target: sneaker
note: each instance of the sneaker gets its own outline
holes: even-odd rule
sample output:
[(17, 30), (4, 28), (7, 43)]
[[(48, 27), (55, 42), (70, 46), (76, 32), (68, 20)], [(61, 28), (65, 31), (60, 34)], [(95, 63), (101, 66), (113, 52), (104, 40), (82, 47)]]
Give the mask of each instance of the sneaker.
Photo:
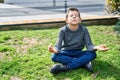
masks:
[(91, 61), (90, 63), (89, 61), (85, 66), (85, 67), (89, 72), (93, 72), (92, 65)]
[(50, 71), (52, 74), (57, 74), (63, 72), (69, 71), (70, 69), (67, 65), (57, 64), (53, 66)]

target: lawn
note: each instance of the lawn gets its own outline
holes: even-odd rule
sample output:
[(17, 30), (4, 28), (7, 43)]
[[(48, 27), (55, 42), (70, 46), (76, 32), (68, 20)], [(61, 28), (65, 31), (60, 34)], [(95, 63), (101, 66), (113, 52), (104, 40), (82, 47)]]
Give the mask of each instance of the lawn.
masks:
[(95, 45), (104, 44), (106, 44), (110, 49), (109, 51), (105, 52), (103, 52), (97, 51), (97, 58), (93, 61), (92, 61), (94, 72), (95, 73), (91, 73), (85, 70), (80, 68), (69, 72), (63, 73), (56, 75), (51, 75), (49, 71), (51, 67), (52, 67), (54, 63), (52, 62), (50, 58), (51, 55), (52, 54), (47, 51), (47, 48), (50, 43), (55, 44), (56, 39), (58, 32), (59, 29), (55, 28), (55, 29), (27, 30), (18, 30), (4, 31), (0, 31), (0, 80), (120, 80), (120, 42), (118, 38), (117, 38), (113, 28), (115, 26), (91, 26), (87, 27), (90, 33), (92, 40)]

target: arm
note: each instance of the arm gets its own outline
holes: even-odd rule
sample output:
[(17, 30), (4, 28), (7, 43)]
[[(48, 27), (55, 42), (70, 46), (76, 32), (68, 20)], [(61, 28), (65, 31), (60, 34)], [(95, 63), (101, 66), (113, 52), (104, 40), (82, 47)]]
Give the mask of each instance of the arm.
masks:
[(87, 29), (85, 29), (84, 40), (86, 47), (88, 51), (94, 51), (94, 46), (91, 40), (89, 33)]
[(48, 47), (48, 51), (52, 53), (58, 53), (57, 49), (55, 49), (52, 45), (51, 43)]
[(62, 30), (60, 30), (58, 36), (55, 46), (54, 48), (51, 44), (48, 46), (48, 51), (52, 53), (60, 53), (62, 44), (63, 37), (64, 35)]
[(106, 45), (102, 45), (94, 46), (92, 43), (88, 30), (86, 28), (85, 36), (85, 40), (86, 48), (90, 51), (97, 51), (95, 50), (105, 51), (109, 50), (109, 47), (108, 49)]

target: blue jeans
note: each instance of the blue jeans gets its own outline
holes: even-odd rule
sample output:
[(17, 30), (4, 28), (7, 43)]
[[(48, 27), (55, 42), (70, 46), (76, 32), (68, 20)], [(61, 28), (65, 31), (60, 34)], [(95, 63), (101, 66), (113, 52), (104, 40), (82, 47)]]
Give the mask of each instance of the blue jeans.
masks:
[(70, 69), (74, 69), (84, 65), (90, 61), (96, 58), (96, 53), (93, 51), (89, 51), (75, 50), (62, 50), (61, 53), (53, 54), (51, 58), (52, 58), (52, 61), (61, 63), (65, 65), (68, 65)]

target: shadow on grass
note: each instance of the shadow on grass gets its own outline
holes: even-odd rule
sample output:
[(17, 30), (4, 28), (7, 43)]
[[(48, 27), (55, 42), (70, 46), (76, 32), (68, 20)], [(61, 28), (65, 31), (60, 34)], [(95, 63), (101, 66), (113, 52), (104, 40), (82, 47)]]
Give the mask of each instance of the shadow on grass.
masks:
[(15, 30), (36, 30), (45, 29), (49, 29), (60, 28), (60, 27), (65, 25), (67, 23), (63, 22), (64, 23), (60, 22), (62, 23), (57, 22), (59, 23), (46, 23), (36, 24), (38, 23), (34, 24), (22, 24), (24, 25), (20, 24), (12, 25), (0, 26), (0, 31), (4, 31)]
[(119, 69), (111, 64), (107, 62), (103, 61), (95, 60), (94, 59), (93, 64), (94, 73), (91, 73), (87, 71), (82, 69), (78, 69), (70, 71), (65, 73), (66, 72), (62, 73), (59, 74), (55, 75), (54, 76), (55, 80), (82, 80), (80, 79), (85, 80), (87, 80), (85, 79), (90, 80), (88, 79), (93, 80), (120, 80), (119, 73), (120, 75), (120, 69)]
[(110, 62), (101, 61), (97, 60), (95, 60), (94, 62), (95, 68), (94, 66), (95, 69), (94, 70), (98, 73), (97, 77), (101, 79), (105, 79), (106, 80), (107, 79), (108, 80), (108, 78), (112, 80), (114, 79), (115, 80), (120, 80), (119, 73), (120, 75), (120, 69), (118, 67), (120, 66), (116, 66), (118, 65), (120, 64), (118, 64), (115, 66)]

